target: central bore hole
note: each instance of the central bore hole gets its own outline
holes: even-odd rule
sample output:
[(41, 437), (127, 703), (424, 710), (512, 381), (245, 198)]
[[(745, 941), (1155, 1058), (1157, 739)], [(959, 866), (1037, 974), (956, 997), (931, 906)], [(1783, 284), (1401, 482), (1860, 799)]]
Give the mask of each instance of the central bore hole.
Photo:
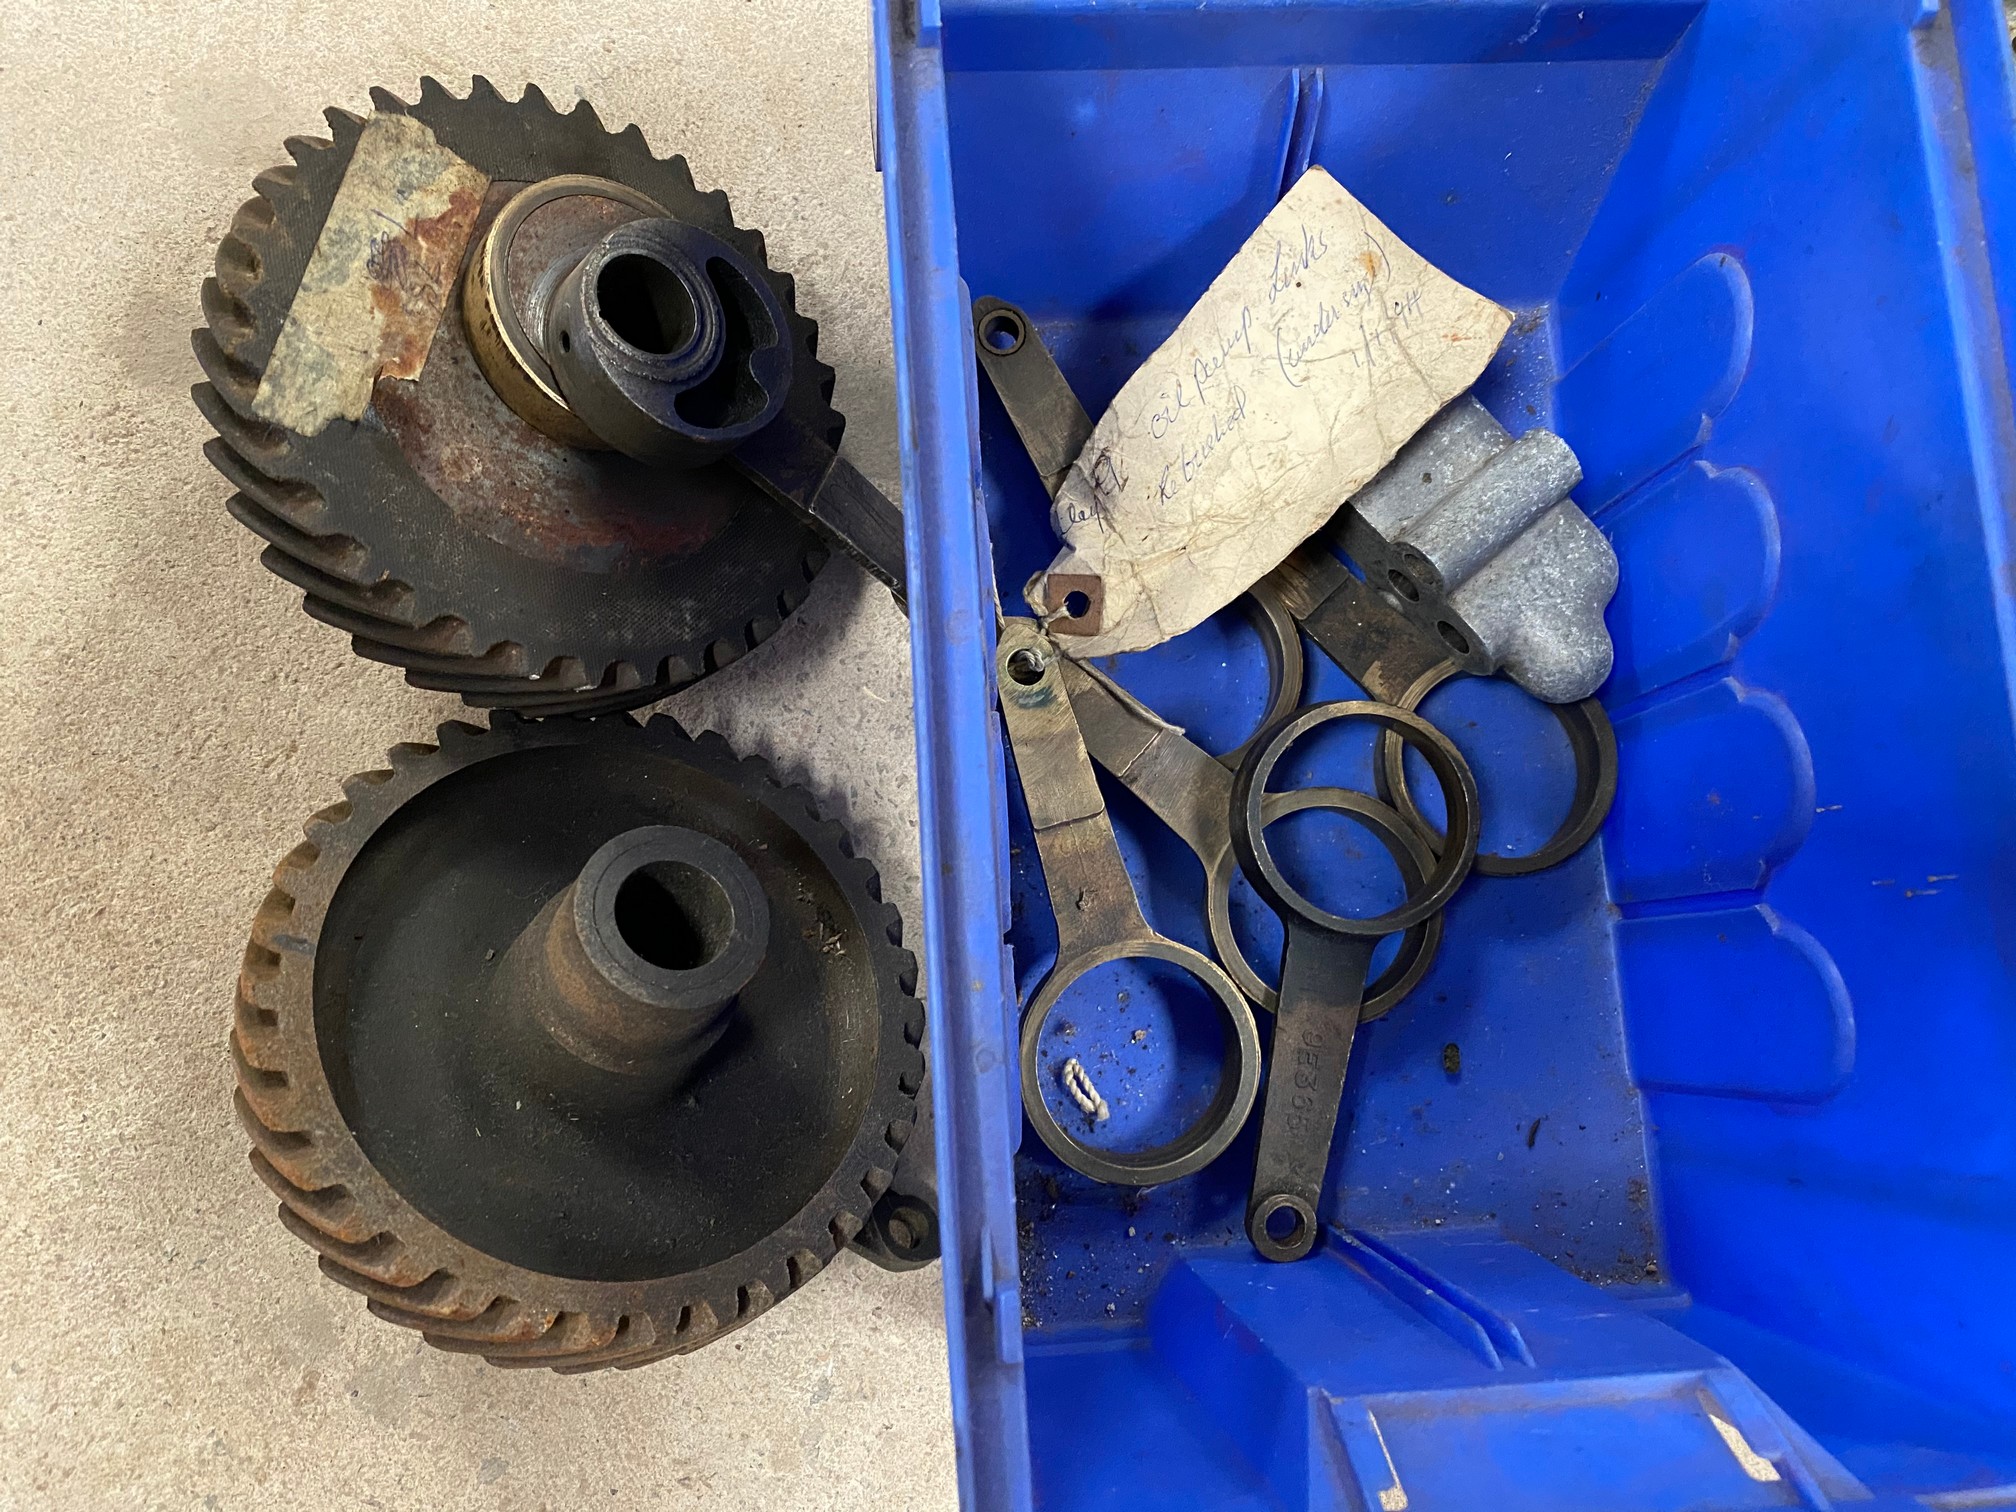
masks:
[(595, 289), (600, 313), (618, 337), (634, 349), (660, 356), (680, 350), (692, 337), (698, 322), (691, 295), (675, 272), (661, 261), (635, 253), (613, 257), (600, 271)]
[(619, 936), (636, 955), (656, 967), (684, 971), (698, 969), (716, 958), (728, 944), (733, 928), (733, 905), (717, 879), (696, 867), (678, 861), (658, 861), (640, 867), (621, 883), (614, 902), (614, 919)]

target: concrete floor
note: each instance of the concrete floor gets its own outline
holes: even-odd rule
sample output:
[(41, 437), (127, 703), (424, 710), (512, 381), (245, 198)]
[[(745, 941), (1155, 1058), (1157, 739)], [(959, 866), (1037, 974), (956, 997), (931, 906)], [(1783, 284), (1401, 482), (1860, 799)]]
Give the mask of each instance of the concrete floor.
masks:
[[(420, 738), (459, 708), (351, 655), (343, 636), (307, 620), (221, 506), (228, 490), (202, 459), (188, 336), (215, 242), (286, 135), (319, 130), (324, 103), (366, 109), (369, 84), (411, 96), (422, 73), (539, 82), (556, 101), (587, 95), (611, 124), (639, 121), (656, 148), (686, 152), (702, 184), (727, 188), (820, 323), (855, 461), (893, 493), (897, 466), (880, 190), (872, 165), (869, 13), (865, 0), (596, 0), (556, 7), (445, 0), (395, 7), (333, 0), (0, 0), (0, 517), (0, 676), (12, 693), (0, 769), (0, 1509), (455, 1509), (944, 1507), (955, 1501), (938, 1273), (893, 1278), (851, 1258), (720, 1347), (640, 1372), (573, 1378), (507, 1372), (428, 1350), (319, 1275), (248, 1170), (224, 1050), (232, 982), (252, 911), (303, 819), (396, 740)], [(916, 826), (904, 624), (885, 594), (840, 565), (772, 643), (671, 707), (807, 781), (851, 822), (917, 932)]]

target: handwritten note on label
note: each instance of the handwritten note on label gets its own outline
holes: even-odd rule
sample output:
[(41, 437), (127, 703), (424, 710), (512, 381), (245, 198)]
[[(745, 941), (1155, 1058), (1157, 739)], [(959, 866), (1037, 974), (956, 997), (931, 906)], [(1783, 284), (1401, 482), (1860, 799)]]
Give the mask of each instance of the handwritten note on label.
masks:
[(1063, 647), (1080, 658), (1146, 648), (1189, 629), (1230, 602), (1273, 568), (1380, 470), (1424, 423), (1476, 380), (1510, 326), (1511, 313), (1446, 276), (1409, 248), (1322, 168), (1311, 168), (1273, 209), (1170, 336), (1129, 380), (1100, 420), (1056, 496), (1051, 518), (1066, 547), (1026, 588), (1038, 614), (1060, 615), (1080, 606), (1087, 578), (1099, 586), (1096, 611), (1055, 624)]

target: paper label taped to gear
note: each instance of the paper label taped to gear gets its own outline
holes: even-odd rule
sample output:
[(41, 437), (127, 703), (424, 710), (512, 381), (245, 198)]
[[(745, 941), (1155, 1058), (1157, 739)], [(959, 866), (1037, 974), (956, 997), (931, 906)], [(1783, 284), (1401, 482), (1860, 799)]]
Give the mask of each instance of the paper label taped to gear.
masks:
[(315, 435), (335, 419), (359, 420), (367, 410), (377, 377), (417, 378), (426, 360), (490, 183), (488, 176), (439, 144), (426, 124), (399, 113), (377, 113), (365, 124), (304, 272), (253, 402), (254, 414), (304, 435)]
[(1511, 313), (1446, 276), (1409, 248), (1324, 170), (1313, 166), (1271, 211), (1172, 334), (1127, 382), (1100, 420), (1056, 496), (1051, 519), (1066, 547), (1026, 588), (1031, 607), (1051, 620), (1062, 647), (1078, 658), (1147, 648), (1195, 626), (1268, 573), (1381, 469), (1427, 420), (1476, 381), (1510, 326)]

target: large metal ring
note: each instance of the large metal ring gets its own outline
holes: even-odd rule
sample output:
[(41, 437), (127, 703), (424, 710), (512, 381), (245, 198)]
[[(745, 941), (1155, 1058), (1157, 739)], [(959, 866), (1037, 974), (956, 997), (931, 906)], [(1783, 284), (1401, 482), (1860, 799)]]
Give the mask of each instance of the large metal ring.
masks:
[[(1480, 823), (1477, 786), (1466, 761), (1448, 737), (1417, 713), (1373, 701), (1347, 700), (1314, 705), (1294, 712), (1267, 730), (1235, 777), (1231, 815), (1234, 848), (1252, 886), (1276, 911), (1329, 934), (1375, 938), (1401, 931), (1427, 919), (1446, 904), (1467, 876), (1474, 858)], [(1267, 783), (1280, 759), (1295, 742), (1323, 724), (1362, 719), (1394, 733), (1421, 753), (1442, 786), (1450, 821), (1450, 843), (1445, 843), (1425, 884), (1394, 909), (1367, 920), (1333, 913), (1310, 902), (1288, 883), (1266, 845), (1264, 807)]]
[[(1350, 789), (1323, 787), (1266, 793), (1262, 815), (1268, 827), (1294, 813), (1315, 809), (1348, 813), (1365, 825), (1392, 855), (1410, 895), (1423, 886), (1435, 863), (1435, 853), (1427, 846), (1419, 831), (1386, 803)], [(1251, 966), (1233, 932), (1230, 915), (1230, 887), (1236, 867), (1235, 854), (1229, 849), (1222, 854), (1207, 884), (1207, 920), (1212, 943), (1224, 968), (1250, 1000), (1269, 1013), (1277, 1010), (1279, 994)], [(1417, 985), (1434, 961), (1443, 933), (1443, 914), (1439, 911), (1405, 931), (1396, 955), (1366, 989), (1359, 1022), (1383, 1016)]]
[[(1021, 1021), (1020, 1060), (1022, 1098), (1026, 1114), (1039, 1137), (1065, 1164), (1095, 1180), (1115, 1185), (1151, 1186), (1192, 1174), (1222, 1154), (1242, 1128), (1258, 1095), (1261, 1055), (1257, 1027), (1249, 1005), (1223, 970), (1202, 954), (1175, 942), (1153, 936), (1117, 941), (1054, 967), (1032, 998)], [(1123, 1154), (1102, 1150), (1074, 1138), (1056, 1119), (1043, 1099), (1037, 1053), (1045, 1023), (1065, 990), (1090, 971), (1126, 958), (1158, 960), (1176, 966), (1211, 989), (1229, 1029), (1227, 1063), (1212, 1104), (1175, 1139), (1144, 1151)]]
[[(1538, 849), (1522, 857), (1479, 852), (1474, 863), (1478, 874), (1497, 877), (1529, 875), (1556, 866), (1581, 850), (1601, 827), (1614, 801), (1619, 770), (1615, 732), (1599, 700), (1592, 698), (1571, 704), (1549, 705), (1570, 743), (1576, 766), (1576, 782), (1568, 813), (1554, 835)], [(1440, 852), (1442, 835), (1421, 812), (1411, 794), (1405, 772), (1403, 742), (1388, 732), (1381, 732), (1376, 770), (1378, 792)], [(1443, 662), (1425, 672), (1399, 699), (1396, 707), (1416, 711), (1431, 691), (1464, 669), (1452, 662)]]

